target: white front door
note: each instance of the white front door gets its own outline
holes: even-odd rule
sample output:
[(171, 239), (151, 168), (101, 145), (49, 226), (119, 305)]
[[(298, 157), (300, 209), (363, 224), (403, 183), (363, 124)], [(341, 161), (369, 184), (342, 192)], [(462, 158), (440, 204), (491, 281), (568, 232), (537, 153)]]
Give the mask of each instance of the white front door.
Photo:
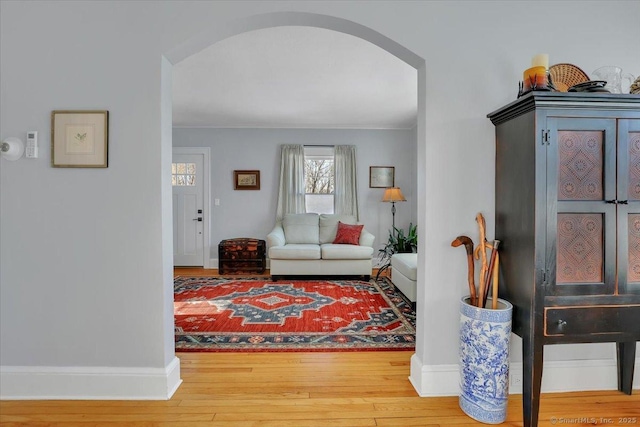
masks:
[(172, 171), (173, 205), (173, 232), (174, 266), (204, 266), (204, 225), (209, 213), (205, 212), (204, 201), (204, 154), (179, 154), (176, 149), (173, 154)]

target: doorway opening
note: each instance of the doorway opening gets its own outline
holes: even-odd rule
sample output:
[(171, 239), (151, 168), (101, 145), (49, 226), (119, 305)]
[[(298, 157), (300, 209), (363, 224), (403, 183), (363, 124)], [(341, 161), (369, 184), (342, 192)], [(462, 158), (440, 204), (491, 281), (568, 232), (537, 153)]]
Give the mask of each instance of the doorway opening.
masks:
[(206, 147), (174, 147), (171, 168), (171, 177), (173, 208), (173, 263), (175, 267), (198, 267), (209, 268), (210, 238), (210, 223), (211, 219), (210, 204), (210, 149)]
[[(424, 59), (379, 33), (353, 22), (329, 16), (306, 13), (273, 13), (248, 17), (241, 26), (229, 26), (229, 28), (217, 28), (169, 52), (165, 56), (167, 60), (163, 61), (163, 88), (170, 88), (170, 84), (164, 80), (171, 78), (171, 66), (196, 53), (204, 48), (234, 35), (254, 30), (280, 26), (308, 26), (328, 29), (348, 34), (362, 39), (380, 47), (418, 70), (417, 81), (418, 107), (417, 122), (415, 130), (416, 148), (416, 181), (417, 219), (424, 219), (426, 210), (424, 180), (424, 174), (426, 143), (424, 139), (425, 131), (425, 63)], [(166, 113), (163, 117), (163, 148), (171, 147), (171, 115)], [(423, 263), (424, 257), (419, 255), (418, 270), (418, 298), (416, 305), (418, 313), (422, 304), (420, 300), (423, 296), (420, 290), (424, 281)], [(170, 93), (164, 93), (163, 98), (170, 108), (164, 110), (170, 112), (171, 97)], [(418, 252), (424, 253), (424, 239), (420, 239)], [(421, 344), (419, 331), (417, 331), (416, 352)], [(385, 236), (380, 234), (380, 239), (384, 240)], [(426, 235), (425, 229), (421, 232)]]

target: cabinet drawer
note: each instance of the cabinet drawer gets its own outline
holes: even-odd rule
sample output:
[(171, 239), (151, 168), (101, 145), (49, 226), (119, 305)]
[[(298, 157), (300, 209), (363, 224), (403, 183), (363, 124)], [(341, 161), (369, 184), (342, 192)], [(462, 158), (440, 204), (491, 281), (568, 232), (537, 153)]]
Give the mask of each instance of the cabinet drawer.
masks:
[(630, 306), (593, 306), (571, 307), (549, 307), (545, 308), (544, 328), (545, 336), (560, 336), (613, 334), (623, 332), (627, 334), (640, 335), (640, 304)]

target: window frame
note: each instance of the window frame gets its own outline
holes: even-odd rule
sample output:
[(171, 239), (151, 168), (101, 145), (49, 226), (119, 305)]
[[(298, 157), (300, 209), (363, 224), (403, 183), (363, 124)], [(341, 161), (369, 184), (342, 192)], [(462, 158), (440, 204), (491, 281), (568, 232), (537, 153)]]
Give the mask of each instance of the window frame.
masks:
[[(331, 196), (331, 212), (315, 212), (318, 213), (324, 213), (331, 214), (335, 213), (335, 148), (332, 144), (331, 146), (326, 146), (304, 146), (304, 162), (305, 166), (304, 170), (305, 190), (305, 208), (307, 212), (314, 213), (309, 208), (309, 197), (322, 196)], [(331, 160), (332, 164), (332, 178), (331, 176), (332, 184), (331, 192), (325, 193), (308, 193), (306, 184), (307, 180), (307, 160)]]

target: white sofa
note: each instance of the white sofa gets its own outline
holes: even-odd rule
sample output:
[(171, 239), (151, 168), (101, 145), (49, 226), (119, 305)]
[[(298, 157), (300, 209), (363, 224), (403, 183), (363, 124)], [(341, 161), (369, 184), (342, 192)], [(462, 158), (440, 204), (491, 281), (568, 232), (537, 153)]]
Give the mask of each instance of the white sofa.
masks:
[(339, 221), (345, 224), (358, 224), (354, 216), (306, 213), (306, 214), (287, 214), (282, 221), (277, 223), (266, 239), (272, 279), (276, 281), (279, 276), (289, 275), (300, 276), (307, 275), (311, 276), (328, 275), (353, 275), (364, 276), (366, 280), (370, 279), (372, 268), (373, 245), (375, 237), (363, 228), (361, 232), (358, 245), (350, 244), (334, 244)]
[(415, 304), (417, 297), (417, 253), (397, 253), (391, 256), (391, 281), (411, 302)]

